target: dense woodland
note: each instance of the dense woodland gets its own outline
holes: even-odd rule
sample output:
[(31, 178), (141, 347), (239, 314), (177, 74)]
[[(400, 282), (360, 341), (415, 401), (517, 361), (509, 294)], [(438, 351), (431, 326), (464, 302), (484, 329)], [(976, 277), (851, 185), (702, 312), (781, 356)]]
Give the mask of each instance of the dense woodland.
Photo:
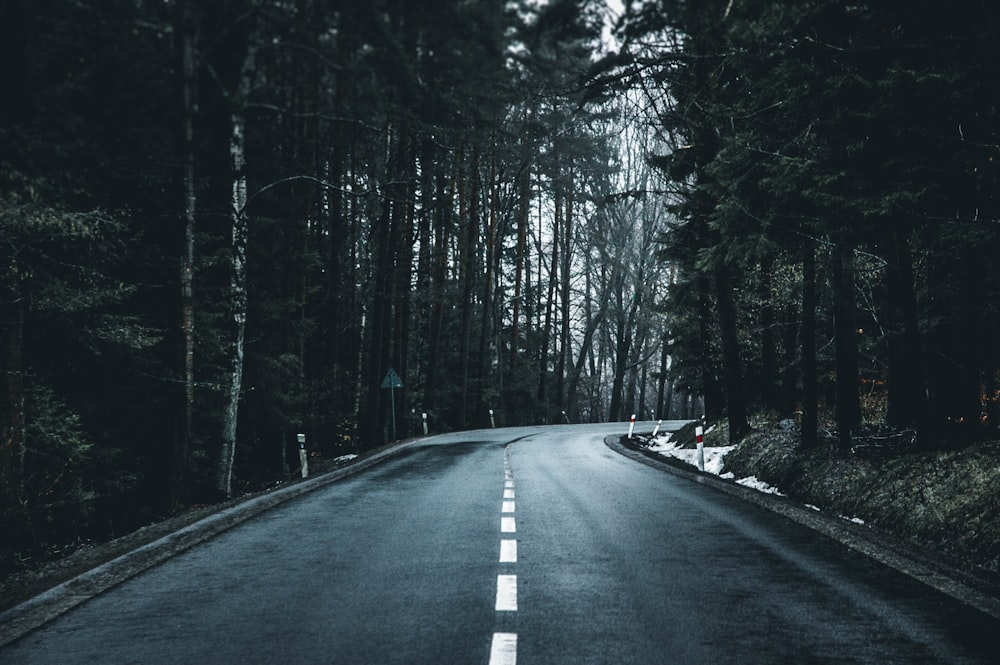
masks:
[[(158, 0), (9, 0), (0, 5), (0, 57), (5, 103), (0, 106), (0, 511), (3, 567), (50, 548), (103, 537), (191, 505), (237, 494), (296, 472), (298, 432), (314, 457), (331, 458), (420, 433), (422, 413), (436, 431), (499, 425), (657, 418), (726, 418), (733, 441), (748, 431), (752, 413), (796, 420), (805, 446), (831, 441), (846, 452), (859, 432), (914, 431), (921, 442), (966, 442), (995, 431), (1000, 360), (1000, 230), (998, 210), (998, 57), (993, 4), (960, 0), (945, 11), (907, 2), (636, 1), (612, 8), (597, 0)], [(391, 392), (380, 386), (391, 368), (404, 386)]]

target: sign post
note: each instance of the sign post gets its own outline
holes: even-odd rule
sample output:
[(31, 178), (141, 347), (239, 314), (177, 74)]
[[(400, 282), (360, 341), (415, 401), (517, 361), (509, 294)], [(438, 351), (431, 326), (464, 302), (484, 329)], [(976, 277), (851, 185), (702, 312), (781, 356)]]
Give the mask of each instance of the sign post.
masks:
[(704, 451), (704, 445), (703, 438), (704, 428), (701, 424), (696, 426), (695, 430), (696, 438), (697, 462), (699, 470), (703, 472), (705, 471)]
[(301, 478), (308, 478), (308, 455), (306, 449), (306, 436), (303, 432), (296, 435), (299, 448), (300, 468)]
[(392, 367), (390, 367), (379, 388), (390, 390), (392, 421), (392, 441), (395, 442), (397, 438), (396, 419), (396, 413), (394, 395), (395, 389), (404, 387), (399, 376)]

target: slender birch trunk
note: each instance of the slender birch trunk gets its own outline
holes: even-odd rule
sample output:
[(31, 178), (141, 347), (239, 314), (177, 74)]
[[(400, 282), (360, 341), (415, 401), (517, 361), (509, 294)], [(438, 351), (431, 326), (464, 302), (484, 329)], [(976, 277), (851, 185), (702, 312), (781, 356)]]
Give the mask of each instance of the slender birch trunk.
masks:
[(241, 69), (238, 93), (232, 101), (230, 144), (230, 158), (232, 178), (231, 207), (231, 254), (230, 319), (232, 326), (232, 337), (228, 351), (228, 373), (226, 379), (225, 394), (226, 400), (223, 414), (222, 437), (216, 480), (216, 490), (225, 497), (231, 495), (232, 472), (235, 454), (237, 426), (244, 357), (244, 341), (247, 306), (246, 259), (248, 231), (246, 166), (245, 147), (246, 101), (251, 89), (255, 60), (255, 46), (249, 45)]

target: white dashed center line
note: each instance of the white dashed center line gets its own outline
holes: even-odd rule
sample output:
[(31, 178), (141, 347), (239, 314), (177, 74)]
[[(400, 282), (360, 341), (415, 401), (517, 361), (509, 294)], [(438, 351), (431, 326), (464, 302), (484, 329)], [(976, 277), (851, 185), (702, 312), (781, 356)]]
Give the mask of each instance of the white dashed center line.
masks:
[(516, 665), (516, 657), (517, 635), (514, 633), (494, 633), (492, 641), (489, 665)]
[(498, 575), (497, 582), (496, 605), (496, 611), (517, 611), (517, 575)]
[(499, 563), (517, 563), (517, 541), (510, 539), (502, 539), (500, 545), (500, 554)]
[[(515, 513), (515, 501), (514, 478), (510, 462), (510, 444), (504, 450), (504, 487), (501, 511), (501, 533), (508, 534), (516, 533)], [(489, 661), (489, 665), (516, 665), (517, 647), (517, 634), (508, 632), (494, 632), (492, 639)], [(495, 611), (500, 612), (517, 612), (517, 576), (513, 574), (498, 574), (497, 579)], [(515, 564), (517, 560), (517, 540), (512, 538), (500, 538), (499, 564)], [(502, 565), (501, 570), (512, 571), (514, 566)], [(497, 629), (509, 620), (502, 622), (498, 618)]]

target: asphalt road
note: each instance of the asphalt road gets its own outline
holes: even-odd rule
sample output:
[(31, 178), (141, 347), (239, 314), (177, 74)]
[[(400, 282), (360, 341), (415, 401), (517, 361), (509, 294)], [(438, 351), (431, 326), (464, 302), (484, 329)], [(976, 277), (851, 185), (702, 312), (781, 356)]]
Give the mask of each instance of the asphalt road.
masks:
[(997, 663), (997, 622), (796, 523), (722, 493), (625, 458), (603, 444), (604, 436), (625, 425), (490, 430), (427, 439), (374, 467), (283, 504), (113, 588), (0, 651), (0, 663), (351, 663), (460, 663), (500, 665), (552, 663)]

